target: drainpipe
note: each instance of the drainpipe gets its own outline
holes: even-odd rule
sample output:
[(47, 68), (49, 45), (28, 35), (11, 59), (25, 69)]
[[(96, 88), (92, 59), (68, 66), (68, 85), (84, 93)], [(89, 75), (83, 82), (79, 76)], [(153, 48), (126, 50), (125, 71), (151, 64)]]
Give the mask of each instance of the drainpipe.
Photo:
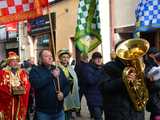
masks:
[(111, 42), (110, 38), (111, 40), (111, 36), (110, 21), (110, 0), (99, 0), (100, 17), (101, 23), (101, 30), (102, 44), (102, 48), (103, 62), (105, 63), (109, 61), (110, 61), (110, 54)]
[(18, 22), (18, 35), (19, 49), (19, 54), (20, 60), (21, 62), (23, 58), (22, 55), (21, 45), (22, 47), (22, 41), (21, 41), (23, 37), (23, 22)]
[(115, 38), (114, 33), (115, 35), (114, 31), (115, 19), (114, 14), (115, 16), (114, 12), (115, 8), (114, 10), (114, 0), (110, 0), (110, 23), (111, 33), (110, 31), (111, 35), (111, 39), (110, 37), (111, 41), (111, 51), (114, 51), (115, 43)]

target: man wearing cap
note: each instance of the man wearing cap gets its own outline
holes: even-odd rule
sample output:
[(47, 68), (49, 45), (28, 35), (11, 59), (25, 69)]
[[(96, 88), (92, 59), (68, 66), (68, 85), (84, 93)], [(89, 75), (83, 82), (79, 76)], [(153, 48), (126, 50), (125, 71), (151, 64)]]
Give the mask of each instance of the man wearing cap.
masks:
[(102, 67), (103, 63), (102, 61), (102, 57), (101, 53), (97, 52), (94, 52), (92, 55), (92, 57), (89, 63), (89, 65), (86, 65), (83, 70), (82, 73), (84, 81), (84, 90), (88, 106), (91, 116), (94, 120), (101, 120), (103, 119), (102, 116), (103, 111), (102, 106), (103, 108), (102, 101), (102, 96), (100, 91), (98, 87), (98, 84), (101, 79), (103, 79), (104, 75)]
[(1, 70), (0, 71), (0, 120), (26, 120), (26, 115), (28, 103), (28, 98), (29, 94), (30, 86), (28, 79), (28, 76), (26, 71), (20, 68), (19, 63), (19, 56), (14, 52), (9, 52), (9, 55), (7, 59), (7, 66)]
[(68, 49), (64, 48), (58, 51), (58, 57), (60, 61), (60, 66), (64, 73), (70, 84), (70, 91), (69, 93), (64, 100), (64, 106), (65, 116), (65, 120), (70, 120), (72, 112), (72, 111), (76, 111), (80, 109), (79, 91), (78, 84), (78, 79), (73, 67), (70, 64), (69, 66), (69, 62), (71, 55)]

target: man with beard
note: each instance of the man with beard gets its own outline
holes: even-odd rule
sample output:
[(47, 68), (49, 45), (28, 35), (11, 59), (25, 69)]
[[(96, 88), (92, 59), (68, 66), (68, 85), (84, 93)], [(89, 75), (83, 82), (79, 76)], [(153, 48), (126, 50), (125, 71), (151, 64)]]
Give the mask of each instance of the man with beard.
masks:
[(63, 71), (66, 77), (69, 82), (70, 86), (70, 90), (69, 93), (64, 100), (64, 106), (65, 116), (65, 120), (70, 120), (72, 116), (73, 118), (75, 117), (71, 115), (73, 114), (71, 113), (78, 111), (80, 108), (80, 103), (79, 94), (78, 79), (75, 71), (73, 67), (73, 66), (70, 65), (69, 62), (71, 55), (68, 49), (64, 48), (58, 51), (58, 56), (60, 63), (60, 67)]
[(28, 76), (27, 72), (23, 69), (20, 68), (19, 61), (20, 60), (18, 55), (14, 52), (9, 52), (9, 55), (7, 59), (7, 66), (0, 70), (0, 120), (26, 120), (26, 116), (28, 104), (28, 99), (29, 95), (30, 85), (28, 80)]

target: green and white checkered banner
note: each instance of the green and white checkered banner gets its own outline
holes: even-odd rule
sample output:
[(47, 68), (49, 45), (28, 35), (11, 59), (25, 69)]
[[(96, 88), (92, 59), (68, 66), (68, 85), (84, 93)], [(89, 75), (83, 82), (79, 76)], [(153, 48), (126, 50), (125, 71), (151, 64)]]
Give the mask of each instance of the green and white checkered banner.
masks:
[(76, 48), (77, 46), (79, 50), (84, 53), (87, 53), (91, 51), (95, 48), (101, 43), (100, 26), (99, 8), (99, 0), (79, 0), (78, 14), (77, 25), (75, 38), (76, 42)]

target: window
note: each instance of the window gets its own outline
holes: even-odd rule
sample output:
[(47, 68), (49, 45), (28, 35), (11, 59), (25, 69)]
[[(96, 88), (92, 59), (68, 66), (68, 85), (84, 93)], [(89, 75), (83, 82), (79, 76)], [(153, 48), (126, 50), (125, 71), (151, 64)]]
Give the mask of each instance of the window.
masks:
[(42, 36), (38, 37), (38, 46), (42, 47), (46, 47), (49, 46), (49, 34), (43, 34), (45, 35), (40, 35)]
[(7, 28), (3, 27), (1, 28), (0, 29), (0, 41), (5, 41), (7, 37), (6, 33), (7, 35), (6, 30), (6, 29)]
[(0, 27), (0, 42), (4, 42), (8, 41), (6, 42), (13, 41), (17, 41), (17, 32), (8, 32), (6, 31), (6, 27)]

